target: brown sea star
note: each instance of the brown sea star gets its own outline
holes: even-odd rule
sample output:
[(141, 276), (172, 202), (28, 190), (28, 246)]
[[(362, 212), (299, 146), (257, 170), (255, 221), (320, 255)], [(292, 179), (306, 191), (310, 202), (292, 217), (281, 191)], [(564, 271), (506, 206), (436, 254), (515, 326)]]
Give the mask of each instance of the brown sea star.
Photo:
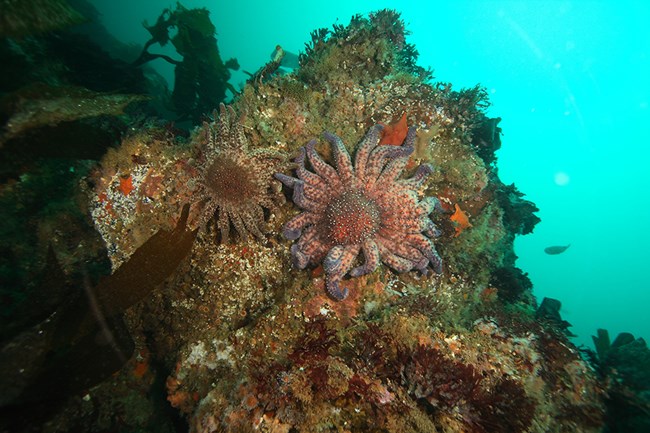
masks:
[(201, 214), (199, 223), (202, 227), (218, 213), (217, 225), (221, 233), (222, 243), (228, 243), (231, 223), (242, 238), (246, 238), (249, 233), (259, 239), (263, 239), (264, 212), (263, 208), (272, 209), (276, 208), (276, 203), (285, 199), (277, 188), (273, 188), (274, 181), (273, 174), (283, 165), (283, 158), (277, 153), (266, 150), (248, 151), (248, 141), (232, 107), (221, 104), (218, 122), (203, 125), (207, 130), (208, 139), (205, 163), (201, 167), (201, 176), (197, 182), (200, 188), (199, 199), (206, 202)]

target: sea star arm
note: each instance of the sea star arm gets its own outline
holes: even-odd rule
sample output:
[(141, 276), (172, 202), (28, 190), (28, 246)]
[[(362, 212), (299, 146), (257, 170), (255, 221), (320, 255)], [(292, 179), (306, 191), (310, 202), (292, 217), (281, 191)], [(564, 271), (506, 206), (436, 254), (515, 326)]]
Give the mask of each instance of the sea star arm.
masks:
[(410, 271), (416, 265), (412, 261), (398, 256), (389, 251), (386, 247), (379, 243), (378, 246), (380, 251), (381, 257), (381, 261), (389, 267), (398, 272), (401, 273)]
[(355, 157), (355, 167), (358, 179), (364, 179), (366, 174), (366, 168), (369, 156), (372, 151), (377, 145), (380, 139), (380, 134), (383, 129), (383, 125), (375, 125), (368, 132), (357, 150)]
[(404, 241), (421, 251), (431, 264), (435, 272), (439, 274), (442, 272), (442, 261), (436, 250), (432, 241), (427, 237), (420, 233), (415, 234), (410, 234), (406, 236)]
[(340, 179), (336, 169), (325, 162), (315, 150), (315, 145), (316, 141), (312, 139), (306, 146), (307, 155), (314, 170), (321, 178), (326, 179), (329, 184), (336, 189), (340, 188)]
[(318, 220), (317, 215), (311, 212), (304, 212), (299, 214), (286, 223), (283, 229), (283, 234), (287, 240), (293, 240), (298, 239), (301, 235), (303, 229), (308, 225), (312, 224)]
[(388, 161), (396, 158), (407, 157), (413, 152), (413, 147), (408, 147), (388, 145), (382, 145), (384, 146), (379, 146), (374, 149), (369, 156), (366, 171), (366, 179), (370, 184), (374, 185)]
[(323, 135), (326, 140), (330, 143), (334, 151), (334, 156), (336, 169), (341, 180), (344, 185), (351, 185), (354, 178), (354, 170), (352, 165), (351, 158), (341, 139), (337, 136), (326, 131)]
[(345, 245), (347, 246), (338, 245), (331, 249), (323, 261), (323, 265), (326, 275), (326, 287), (329, 294), (334, 298), (341, 301), (347, 297), (348, 292), (347, 288), (340, 288), (340, 282), (350, 268), (360, 249), (360, 245)]
[(428, 196), (421, 200), (419, 206), (421, 210), (424, 215), (429, 215), (435, 210), (441, 211), (442, 210), (440, 202), (437, 198), (432, 196)]
[(361, 248), (364, 254), (365, 262), (362, 266), (354, 267), (350, 272), (350, 276), (355, 277), (367, 274), (373, 272), (378, 266), (380, 262), (380, 256), (379, 249), (376, 242), (372, 239), (367, 239), (362, 242)]
[(306, 187), (304, 181), (301, 180), (294, 182), (293, 196), (292, 197), (294, 203), (303, 209), (308, 209), (313, 212), (320, 212), (324, 211), (325, 204), (320, 201), (309, 198), (305, 192)]
[(400, 184), (404, 187), (411, 190), (417, 190), (423, 184), (426, 179), (433, 171), (433, 167), (429, 164), (421, 164), (418, 168), (415, 174), (411, 178), (400, 181)]
[(311, 185), (316, 188), (326, 188), (327, 184), (325, 180), (321, 178), (318, 174), (312, 172), (306, 169), (305, 165), (306, 155), (306, 150), (304, 146), (299, 149), (299, 154), (294, 161), (297, 165), (296, 169), (296, 173), (299, 179), (303, 179), (306, 184)]

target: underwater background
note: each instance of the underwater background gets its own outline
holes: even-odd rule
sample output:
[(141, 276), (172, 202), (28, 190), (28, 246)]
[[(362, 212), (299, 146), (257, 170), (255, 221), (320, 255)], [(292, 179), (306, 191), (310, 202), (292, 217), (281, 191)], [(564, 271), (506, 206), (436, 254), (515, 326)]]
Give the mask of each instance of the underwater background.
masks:
[[(345, 22), (353, 15), (389, 7), (400, 11), (410, 33), (409, 40), (420, 51), (419, 65), (432, 68), (435, 79), (462, 87), (484, 86), (490, 94), (489, 116), (502, 118), (502, 148), (497, 152), (500, 176), (505, 184), (513, 183), (538, 206), (541, 220), (532, 234), (516, 237), (517, 266), (530, 275), (537, 298), (550, 297), (562, 301), (562, 317), (571, 323), (576, 343), (592, 346), (591, 337), (598, 328), (606, 328), (614, 335), (624, 331), (646, 339), (650, 334), (650, 288), (647, 277), (650, 212), (648, 169), (650, 161), (650, 32), (646, 29), (650, 16), (650, 4), (643, 1), (383, 1), (274, 2), (262, 1), (231, 2), (189, 1), (182, 2), (186, 7), (205, 7), (211, 12), (223, 58), (237, 57), (242, 69), (234, 73), (230, 83), (241, 85), (247, 77), (242, 70), (254, 71), (260, 63), (267, 61), (276, 44), (294, 53), (301, 51), (311, 30)], [(109, 32), (124, 42), (141, 43), (149, 37), (141, 23), (144, 18), (151, 22), (159, 15), (160, 1), (94, 1)], [(562, 255), (548, 255), (543, 252), (547, 246), (572, 245)], [(154, 64), (173, 83), (173, 69), (161, 59)]]
[(25, 0), (2, 3), (0, 22), (0, 346), (0, 433), (86, 431), (241, 433), (248, 432), (609, 433), (650, 432), (650, 364), (646, 244), (650, 243), (648, 191), (650, 64), (650, 5), (629, 1), (278, 2)]

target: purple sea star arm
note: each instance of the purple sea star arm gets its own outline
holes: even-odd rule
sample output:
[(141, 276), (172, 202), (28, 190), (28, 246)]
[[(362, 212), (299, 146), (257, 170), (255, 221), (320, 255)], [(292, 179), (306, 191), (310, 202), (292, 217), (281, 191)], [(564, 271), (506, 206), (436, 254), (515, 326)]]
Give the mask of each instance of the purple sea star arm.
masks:
[(406, 236), (404, 240), (409, 244), (413, 246), (423, 253), (427, 258), (431, 264), (434, 270), (438, 274), (442, 272), (442, 261), (437, 253), (434, 245), (432, 241), (427, 237), (420, 233), (415, 234), (410, 234)]
[(395, 182), (398, 177), (400, 176), (410, 157), (414, 150), (413, 144), (415, 140), (415, 128), (409, 128), (405, 142), (400, 146), (397, 147), (400, 153), (396, 153), (387, 164), (379, 176), (377, 183), (383, 184)]
[(420, 203), (420, 208), (424, 215), (429, 215), (435, 210), (442, 211), (441, 207), (440, 202), (437, 198), (432, 196), (428, 196), (423, 199)]
[(326, 205), (318, 201), (313, 200), (307, 197), (305, 193), (305, 186), (304, 181), (300, 180), (294, 182), (293, 196), (292, 197), (294, 203), (303, 209), (308, 209), (317, 212), (324, 211), (325, 206)]
[(355, 277), (367, 274), (373, 272), (377, 268), (380, 263), (380, 256), (379, 249), (376, 242), (372, 239), (365, 239), (362, 244), (361, 248), (364, 254), (365, 262), (362, 266), (354, 267), (350, 272), (350, 276)]
[(376, 183), (382, 185), (386, 182), (390, 183), (395, 181), (400, 175), (408, 162), (410, 155), (405, 155), (400, 157), (396, 157), (388, 162), (388, 163), (381, 173)]
[(297, 165), (296, 169), (296, 173), (299, 178), (305, 181), (306, 184), (311, 185), (318, 188), (326, 188), (326, 183), (317, 173), (313, 173), (306, 169), (305, 165), (306, 151), (305, 147), (301, 147), (299, 150), (299, 154), (294, 160)]
[(435, 223), (427, 218), (427, 225), (425, 229), (423, 231), (424, 234), (430, 238), (438, 238), (441, 234), (441, 232), (435, 224)]
[(354, 178), (354, 170), (352, 164), (351, 158), (341, 139), (337, 136), (326, 131), (323, 135), (326, 140), (330, 143), (334, 151), (334, 154), (336, 169), (343, 184), (347, 186), (351, 185)]
[(373, 185), (374, 185), (388, 161), (397, 158), (404, 157), (408, 158), (413, 151), (413, 147), (409, 147), (388, 145), (384, 145), (375, 148), (371, 153), (368, 159), (366, 170), (366, 181)]
[(342, 300), (346, 298), (348, 293), (348, 289), (341, 289), (340, 282), (350, 268), (360, 249), (360, 245), (345, 245), (347, 246), (338, 245), (331, 249), (323, 261), (323, 265), (326, 275), (326, 287), (329, 294), (334, 298), (338, 300)]
[(340, 188), (340, 180), (339, 176), (334, 168), (325, 162), (315, 150), (315, 140), (311, 140), (306, 146), (306, 149), (309, 160), (313, 168), (318, 175), (329, 183), (333, 187), (337, 189)]
[(294, 267), (301, 270), (306, 268), (309, 263), (309, 257), (303, 252), (299, 248), (298, 244), (293, 244), (291, 247), (291, 252), (292, 260)]
[(310, 212), (304, 212), (299, 214), (286, 223), (283, 229), (283, 235), (289, 240), (293, 240), (298, 239), (301, 235), (303, 229), (308, 225), (312, 224), (318, 220), (318, 217), (314, 214)]
[(398, 256), (389, 251), (386, 247), (379, 243), (378, 246), (380, 251), (381, 257), (381, 261), (394, 270), (400, 273), (407, 272), (411, 270), (415, 265), (412, 261)]
[(290, 188), (293, 188), (296, 181), (297, 182), (301, 180), (290, 176), (288, 176), (282, 173), (275, 173), (274, 176), (279, 181), (286, 186)]
[(401, 145), (404, 147), (413, 147), (415, 143), (416, 139), (416, 128), (411, 126), (408, 130), (407, 135), (403, 144)]
[(380, 140), (380, 134), (383, 129), (383, 125), (375, 125), (368, 132), (357, 150), (355, 157), (355, 167), (358, 179), (364, 179), (366, 175), (366, 168), (369, 156), (373, 149), (376, 147)]
[(426, 259), (423, 253), (416, 248), (404, 242), (404, 240), (400, 239), (396, 241), (384, 236), (385, 235), (379, 235), (377, 242), (390, 251), (394, 252), (395, 255), (402, 257), (410, 261), (415, 263), (420, 262), (423, 258)]
[(306, 150), (303, 146), (300, 150), (300, 154), (296, 157), (295, 162), (297, 164), (296, 173), (300, 179), (304, 180), (304, 191), (307, 197), (308, 198), (318, 203), (327, 203), (333, 188), (327, 181), (317, 174), (306, 169), (305, 164)]
[(411, 178), (400, 181), (401, 185), (408, 189), (417, 190), (423, 184), (426, 179), (433, 171), (433, 167), (429, 164), (421, 164), (418, 168), (415, 174)]
[(329, 250), (329, 245), (325, 243), (321, 240), (316, 226), (309, 226), (304, 230), (303, 234), (297, 242), (299, 250), (308, 258), (310, 263), (319, 263)]
[(431, 260), (430, 258), (429, 260), (433, 269), (435, 273), (440, 274), (442, 274), (442, 267), (443, 265), (442, 260), (438, 254), (436, 250), (434, 250), (432, 256)]

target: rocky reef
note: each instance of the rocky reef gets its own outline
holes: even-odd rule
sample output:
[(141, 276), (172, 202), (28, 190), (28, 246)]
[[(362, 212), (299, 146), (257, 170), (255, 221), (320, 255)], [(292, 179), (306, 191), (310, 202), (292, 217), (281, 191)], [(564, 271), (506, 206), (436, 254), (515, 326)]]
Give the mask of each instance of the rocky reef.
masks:
[[(218, 432), (599, 432), (604, 424), (604, 391), (593, 370), (567, 338), (566, 327), (539, 314), (527, 275), (515, 267), (514, 238), (531, 232), (538, 221), (537, 208), (512, 185), (503, 185), (498, 176), (499, 120), (486, 116), (487, 95), (481, 87), (457, 90), (447, 83), (435, 83), (430, 71), (417, 66), (417, 49), (406, 41), (407, 32), (398, 13), (384, 9), (366, 17), (354, 16), (348, 25), (314, 31), (294, 73), (269, 75), (249, 82), (227, 107), (222, 106), (186, 137), (158, 124), (144, 123), (132, 129), (119, 146), (110, 149), (85, 179), (85, 191), (94, 226), (102, 236), (113, 271), (128, 265), (153, 234), (172, 232), (180, 217), (195, 238), (188, 254), (164, 283), (136, 305), (125, 304), (124, 321), (134, 341), (134, 354), (116, 374), (80, 395), (69, 397), (62, 409), (45, 423), (43, 431), (165, 431)], [(376, 180), (380, 188), (360, 189)], [(297, 228), (304, 229), (294, 248)], [(338, 182), (351, 188), (337, 192)], [(345, 181), (363, 178), (363, 185)], [(316, 230), (330, 230), (319, 239)]]

